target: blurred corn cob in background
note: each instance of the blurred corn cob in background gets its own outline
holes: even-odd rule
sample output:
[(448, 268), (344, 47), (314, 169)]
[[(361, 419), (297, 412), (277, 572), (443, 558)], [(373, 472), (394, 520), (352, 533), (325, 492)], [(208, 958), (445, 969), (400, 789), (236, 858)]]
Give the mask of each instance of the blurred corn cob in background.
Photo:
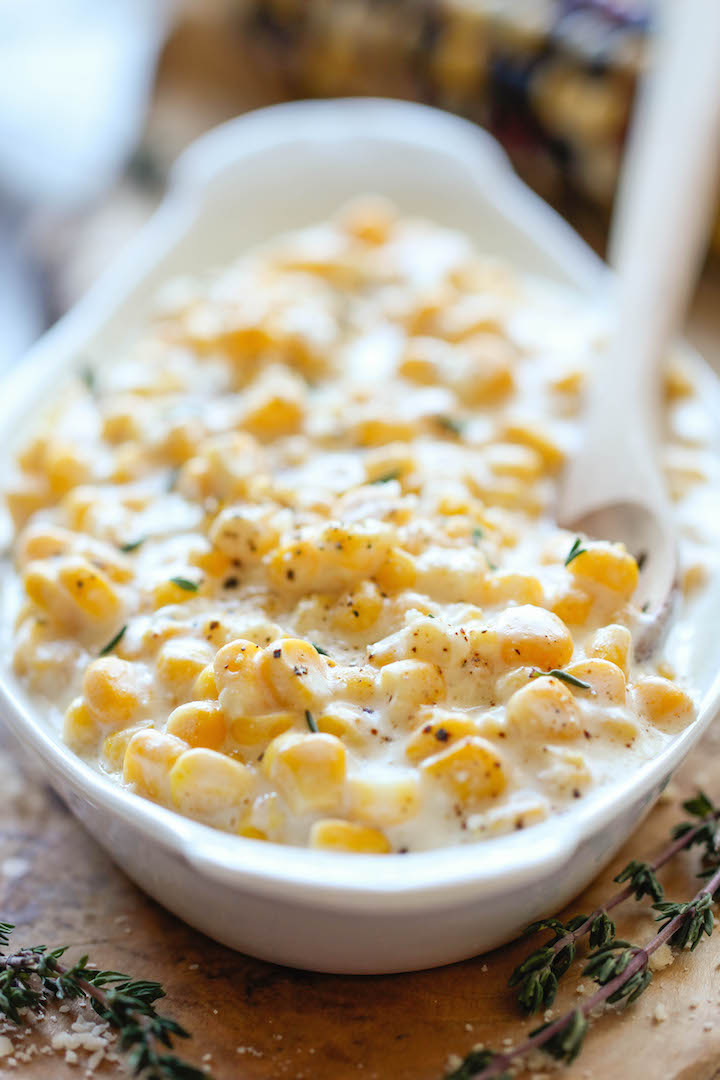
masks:
[(247, 0), (226, 5), (237, 29), (270, 50), (286, 75), (290, 95), (395, 94), (414, 97), (466, 115), (489, 128), (505, 145), (521, 172), (545, 195), (557, 200), (569, 188), (606, 207), (612, 197), (636, 81), (645, 59), (653, 2), (647, 0), (354, 0)]

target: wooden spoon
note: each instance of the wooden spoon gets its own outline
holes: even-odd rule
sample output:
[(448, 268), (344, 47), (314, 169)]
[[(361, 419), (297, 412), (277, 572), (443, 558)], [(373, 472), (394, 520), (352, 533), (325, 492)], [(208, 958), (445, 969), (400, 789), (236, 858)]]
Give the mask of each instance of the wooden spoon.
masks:
[(613, 223), (610, 259), (616, 271), (616, 321), (607, 352), (598, 361), (590, 379), (581, 443), (564, 476), (558, 503), (558, 520), (565, 526), (595, 538), (622, 542), (643, 564), (635, 602), (648, 612), (640, 650), (651, 651), (669, 611), (677, 573), (676, 537), (672, 514), (658, 464), (660, 400), (660, 364), (684, 316), (707, 239), (720, 154), (720, 2), (716, 0), (670, 0), (662, 6), (653, 63), (637, 105)]

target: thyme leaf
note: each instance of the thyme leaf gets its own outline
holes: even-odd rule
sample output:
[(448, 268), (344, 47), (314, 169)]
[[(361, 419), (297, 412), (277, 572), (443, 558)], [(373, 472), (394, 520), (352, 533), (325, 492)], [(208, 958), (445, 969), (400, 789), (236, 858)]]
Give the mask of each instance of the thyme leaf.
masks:
[[(166, 994), (158, 982), (133, 979), (119, 972), (99, 969), (89, 965), (87, 955), (69, 967), (59, 962), (66, 948), (50, 950), (43, 944), (7, 955), (0, 951), (0, 1017), (19, 1026), (25, 1022), (21, 1009), (38, 1014), (43, 1013), (51, 999), (59, 1002), (83, 997), (89, 999), (95, 1012), (117, 1032), (119, 1048), (128, 1055), (128, 1064), (133, 1076), (143, 1080), (207, 1080), (208, 1074), (178, 1057), (173, 1051), (173, 1039), (190, 1037), (177, 1022), (156, 1012), (154, 1003)], [(8, 948), (14, 926), (8, 923), (0, 923), (0, 950)]]
[(574, 541), (567, 556), (564, 561), (564, 565), (568, 566), (573, 560), (586, 551), (582, 546), (581, 538), (577, 536)]
[(178, 576), (176, 577), (171, 577), (169, 581), (182, 589), (189, 592), (197, 592), (199, 587), (197, 583), (183, 577)]
[(144, 543), (147, 538), (142, 536), (135, 540), (125, 543), (120, 546), (120, 551), (124, 553), (129, 553), (137, 549)]
[(127, 629), (127, 624), (124, 624), (112, 639), (99, 651), (98, 656), (102, 657), (111, 652), (116, 647), (123, 637)]
[(533, 669), (530, 674), (530, 678), (537, 678), (544, 675), (552, 676), (572, 686), (583, 689), (593, 691), (590, 684), (561, 669), (551, 669), (546, 672), (537, 669)]

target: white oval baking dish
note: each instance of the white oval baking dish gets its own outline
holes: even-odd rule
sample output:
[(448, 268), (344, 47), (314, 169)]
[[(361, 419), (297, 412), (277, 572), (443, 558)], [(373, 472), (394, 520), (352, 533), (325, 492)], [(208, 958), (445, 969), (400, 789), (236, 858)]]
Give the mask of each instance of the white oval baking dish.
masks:
[[(43, 763), (51, 782), (88, 829), (142, 888), (190, 924), (231, 947), (276, 962), (330, 972), (377, 973), (418, 969), (459, 960), (507, 941), (529, 921), (559, 908), (591, 880), (621, 846), (720, 707), (719, 649), (699, 650), (694, 677), (703, 694), (698, 720), (655, 759), (614, 784), (586, 797), (572, 812), (522, 832), (466, 846), (409, 855), (371, 856), (331, 854), (232, 837), (176, 815), (110, 783), (64, 747), (5, 667), (0, 677), (0, 709), (23, 745)], [(203, 136), (180, 158), (166, 202), (123, 255), (75, 309), (50, 331), (1, 387), (0, 428), (7, 455), (34, 409), (81, 354), (99, 357), (144, 317), (156, 287), (173, 274), (202, 270), (231, 260), (240, 250), (276, 232), (322, 219), (354, 194), (371, 191), (388, 195), (405, 210), (469, 232), (481, 250), (506, 256), (521, 269), (544, 275), (589, 297), (604, 292), (608, 276), (602, 264), (564, 222), (516, 178), (497, 143), (469, 123), (423, 106), (383, 100), (354, 99), (281, 105), (240, 117)], [(720, 582), (714, 582), (701, 616), (712, 641), (719, 641)], [(706, 405), (720, 415), (717, 378), (698, 360)]]

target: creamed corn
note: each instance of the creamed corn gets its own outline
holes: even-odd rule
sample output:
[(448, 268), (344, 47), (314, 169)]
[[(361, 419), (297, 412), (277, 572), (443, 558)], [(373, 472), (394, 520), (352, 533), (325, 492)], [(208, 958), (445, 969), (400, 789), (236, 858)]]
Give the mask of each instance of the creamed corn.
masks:
[(21, 592), (15, 643), (15, 669), (31, 690), (61, 712), (64, 740), (119, 784), (190, 817), (244, 837), (350, 852), (410, 851), (484, 838), (541, 821), (654, 753), (694, 718), (689, 692), (633, 658), (633, 633), (644, 617), (632, 603), (638, 579), (637, 553), (565, 533), (552, 520), (554, 485), (575, 436), (586, 349), (577, 336), (564, 343), (541, 298), (506, 266), (476, 254), (466, 237), (426, 222), (401, 219), (381, 200), (366, 199), (342, 210), (334, 220), (270, 242), (207, 281), (180, 281), (165, 291), (152, 324), (128, 348), (66, 387), (22, 449), (6, 497), (17, 531), (15, 551)]

